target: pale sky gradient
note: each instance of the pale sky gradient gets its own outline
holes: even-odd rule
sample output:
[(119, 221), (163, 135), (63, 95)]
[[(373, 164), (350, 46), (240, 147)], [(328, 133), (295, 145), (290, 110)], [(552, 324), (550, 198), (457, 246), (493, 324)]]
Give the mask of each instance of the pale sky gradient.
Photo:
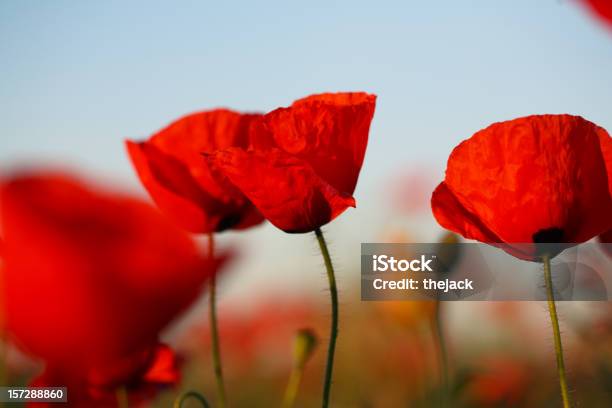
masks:
[[(376, 241), (391, 221), (385, 192), (395, 173), (407, 169), (433, 172), (433, 180), (441, 179), (447, 155), (458, 142), (492, 122), (535, 113), (576, 113), (612, 130), (612, 30), (606, 30), (572, 1), (547, 0), (465, 1), (352, 1), (266, 2), (131, 2), (3, 1), (0, 6), (0, 172), (22, 163), (53, 162), (69, 166), (144, 195), (122, 147), (123, 138), (143, 138), (184, 113), (220, 106), (246, 110), (269, 110), (307, 95), (324, 91), (365, 90), (379, 96), (370, 142), (356, 196), (359, 204), (327, 227), (342, 285), (357, 285), (359, 242)], [(227, 299), (249, 292), (323, 289), (325, 284), (315, 241), (307, 235), (289, 236), (268, 225), (242, 235), (222, 234), (223, 245), (243, 245), (242, 257), (221, 287)], [(416, 239), (432, 239), (438, 232), (428, 210), (397, 222), (396, 228), (417, 228)]]

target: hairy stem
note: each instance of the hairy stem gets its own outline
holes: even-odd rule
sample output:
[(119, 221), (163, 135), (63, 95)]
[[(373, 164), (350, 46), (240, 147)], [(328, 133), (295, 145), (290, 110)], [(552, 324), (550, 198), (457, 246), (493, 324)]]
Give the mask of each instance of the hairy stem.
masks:
[[(224, 408), (226, 405), (226, 395), (222, 367), (218, 328), (216, 305), (216, 275), (213, 275), (209, 282), (209, 316), (211, 339), (211, 346), (215, 376), (218, 396), (217, 394), (219, 408)], [(214, 256), (214, 240), (213, 235), (211, 232), (208, 237), (209, 247), (208, 256), (212, 259)]]
[(325, 239), (321, 230), (318, 227), (315, 232), (324, 261), (327, 273), (331, 298), (331, 310), (332, 314), (331, 319), (330, 337), (329, 341), (323, 391), (322, 404), (322, 408), (327, 408), (329, 404), (331, 389), (336, 342), (338, 333), (338, 295), (334, 270), (328, 248)]
[(546, 286), (547, 299), (549, 312), (553, 330), (553, 334), (557, 368), (559, 379), (563, 404), (564, 408), (571, 408), (571, 402), (568, 390), (561, 337), (557, 312), (555, 303), (551, 271), (550, 255), (543, 255), (542, 259), (544, 266), (544, 278)]

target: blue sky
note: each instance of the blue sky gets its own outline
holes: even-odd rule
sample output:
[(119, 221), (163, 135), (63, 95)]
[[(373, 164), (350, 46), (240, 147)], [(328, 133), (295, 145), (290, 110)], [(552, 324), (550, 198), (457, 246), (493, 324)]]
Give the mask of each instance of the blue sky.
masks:
[[(123, 138), (143, 138), (175, 118), (191, 111), (219, 106), (264, 111), (288, 104), (300, 97), (324, 91), (366, 90), (379, 96), (369, 147), (357, 192), (358, 210), (351, 210), (328, 228), (339, 237), (353, 236), (336, 245), (341, 257), (352, 253), (360, 241), (373, 240), (377, 220), (382, 220), (379, 187), (400, 169), (427, 165), (441, 178), (448, 152), (459, 142), (489, 123), (534, 113), (576, 113), (612, 130), (612, 30), (606, 30), (572, 1), (547, 0), (467, 1), (431, 1), (187, 2), (132, 2), (3, 1), (0, 5), (0, 171), (19, 163), (53, 162), (66, 164), (142, 192), (122, 147)], [(261, 233), (271, 240), (273, 251), (290, 251), (298, 238), (289, 239), (269, 226), (251, 234), (256, 241)], [(433, 226), (430, 214), (422, 215), (422, 221)]]
[(565, 112), (580, 114), (608, 128), (612, 127), (609, 96), (612, 89), (612, 33), (599, 26), (571, 1), (482, 1), (412, 2), (308, 2), (308, 8), (296, 2), (112, 2), (21, 1), (0, 3), (0, 101), (3, 113), (0, 123), (0, 163), (33, 157), (66, 160), (122, 176), (130, 170), (120, 142), (124, 137), (144, 137), (185, 112), (222, 105), (246, 110), (269, 110), (316, 91), (367, 90), (380, 95), (364, 177), (383, 175), (397, 165), (416, 160), (444, 159), (456, 143), (490, 122), (532, 113)]

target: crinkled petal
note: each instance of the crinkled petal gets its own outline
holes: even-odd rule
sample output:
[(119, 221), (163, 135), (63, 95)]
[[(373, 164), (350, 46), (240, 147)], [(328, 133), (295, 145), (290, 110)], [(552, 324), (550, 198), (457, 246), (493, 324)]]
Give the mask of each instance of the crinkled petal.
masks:
[[(243, 206), (245, 199), (222, 175), (216, 174), (209, 169), (206, 162), (201, 160), (201, 154), (232, 147), (248, 148), (250, 144), (250, 129), (253, 122), (261, 117), (261, 114), (245, 114), (226, 109), (217, 109), (188, 115), (177, 120), (153, 135), (148, 142), (164, 153), (174, 158), (183, 164), (190, 173), (194, 181), (200, 185), (200, 189), (221, 202), (230, 204), (233, 208)], [(217, 209), (211, 208), (209, 212)]]
[(537, 115), (494, 124), (480, 131), (454, 149), (448, 161), (445, 183), (460, 205), (503, 242), (510, 243), (526, 243), (535, 241), (534, 235), (543, 230), (557, 229), (562, 232), (561, 241), (570, 243), (586, 241), (612, 226), (612, 200), (609, 193), (607, 175), (599, 140), (602, 129), (580, 117), (567, 115)]
[[(173, 156), (163, 152), (153, 144), (146, 142), (137, 143), (128, 141), (126, 145), (132, 161), (141, 181), (159, 208), (178, 225), (191, 232), (200, 233), (219, 231), (236, 226), (247, 227), (260, 223), (263, 219), (254, 209), (250, 202), (227, 181), (226, 201), (222, 201), (210, 194), (212, 187), (208, 190), (203, 188), (202, 183), (197, 181), (186, 164)], [(216, 183), (214, 189), (218, 188)]]
[(205, 211), (206, 205), (217, 205), (216, 201), (202, 190), (193, 178), (184, 164), (145, 142), (137, 143), (128, 140), (126, 144), (128, 152), (141, 181), (159, 208), (177, 224), (188, 231), (195, 232), (214, 231), (219, 221), (219, 217), (210, 217), (209, 213)]
[(253, 127), (253, 143), (255, 148), (262, 149), (273, 147), (278, 148), (310, 164), (319, 177), (342, 194), (349, 195), (353, 194), (364, 158), (371, 121), (374, 113), (376, 96), (364, 93), (330, 93), (310, 96), (294, 102), (290, 107), (277, 109), (265, 115), (259, 123)]
[(462, 205), (448, 188), (443, 181), (433, 192), (431, 200), (431, 205), (434, 216), (439, 224), (444, 228), (457, 233), (466, 238), (488, 243), (498, 247), (510, 254), (518, 258), (526, 260), (535, 260), (530, 250), (530, 244), (523, 244), (519, 247), (506, 244), (483, 224), (477, 216), (471, 213)]
[(207, 233), (233, 228), (242, 229), (261, 223), (263, 219), (239, 190), (234, 187), (223, 175), (209, 168), (208, 164), (201, 159), (201, 154), (229, 147), (247, 147), (250, 143), (249, 130), (253, 121), (262, 115), (256, 114), (243, 114), (225, 109), (217, 109), (210, 111), (195, 113), (181, 118), (155, 134), (147, 141), (139, 143), (128, 141), (127, 148), (135, 168), (143, 184), (161, 210), (180, 226), (192, 232)]
[(209, 162), (223, 171), (226, 175), (251, 201), (268, 220), (283, 231), (296, 233), (311, 231), (331, 221), (350, 206), (355, 206), (355, 201), (350, 195), (342, 194), (320, 177), (309, 163), (278, 149), (273, 149), (266, 151), (248, 151), (234, 148), (217, 152), (206, 157)]

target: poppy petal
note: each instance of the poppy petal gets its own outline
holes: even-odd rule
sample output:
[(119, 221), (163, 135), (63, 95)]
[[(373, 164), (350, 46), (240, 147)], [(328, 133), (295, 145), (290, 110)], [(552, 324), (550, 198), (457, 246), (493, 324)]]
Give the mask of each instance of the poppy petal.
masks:
[(602, 22), (606, 23), (610, 27), (612, 27), (612, 3), (608, 0), (582, 0), (582, 3), (586, 5), (586, 7), (590, 9), (596, 17), (600, 18)]
[(433, 214), (437, 221), (443, 228), (460, 233), (465, 238), (477, 240), (483, 242), (502, 242), (500, 238), (498, 237), (481, 222), (478, 217), (470, 213), (459, 201), (453, 193), (448, 187), (445, 182), (441, 182), (432, 194), (431, 203)]
[[(134, 353), (124, 358), (106, 362), (101, 366), (91, 370), (87, 376), (77, 376), (59, 366), (47, 367), (44, 372), (29, 383), (30, 387), (67, 387), (70, 406), (91, 408), (96, 407), (105, 408), (117, 406), (116, 390), (120, 387), (125, 387), (131, 406), (141, 406), (146, 402), (152, 400), (159, 391), (161, 386), (174, 386), (180, 381), (180, 374), (174, 352), (167, 345), (158, 344), (148, 349)], [(39, 408), (39, 403), (31, 405)], [(51, 404), (42, 406), (55, 406)]]
[(147, 371), (143, 376), (143, 381), (148, 383), (163, 384), (169, 384), (167, 385), (177, 384), (180, 380), (180, 373), (175, 354), (172, 349), (165, 345), (159, 345), (156, 350), (154, 357)]
[(275, 147), (309, 163), (319, 177), (338, 191), (347, 195), (353, 195), (366, 150), (370, 125), (375, 110), (376, 96), (360, 92), (354, 93), (329, 93), (310, 96), (296, 101), (290, 107), (277, 109), (265, 115), (258, 126), (253, 127), (253, 143), (256, 149)]
[(216, 197), (211, 195), (213, 188), (203, 189), (184, 163), (174, 157), (163, 152), (154, 145), (148, 142), (137, 143), (126, 141), (127, 148), (141, 181), (159, 208), (173, 220), (176, 224), (189, 231), (197, 233), (204, 232), (220, 231), (230, 228), (247, 228), (261, 222), (263, 218), (253, 207), (251, 203), (230, 183), (226, 181), (224, 186)]
[(473, 239), (481, 242), (485, 242), (502, 249), (511, 255), (524, 260), (533, 260), (532, 252), (534, 247), (529, 243), (524, 243), (519, 246), (515, 246), (505, 243), (482, 223), (479, 217), (469, 212), (458, 200), (444, 182), (441, 182), (432, 194), (431, 203), (433, 214), (439, 224), (444, 228), (457, 233), (468, 239)]
[(219, 221), (218, 217), (211, 217), (204, 210), (206, 204), (212, 204), (216, 203), (211, 197), (201, 190), (187, 168), (179, 161), (161, 152), (156, 147), (144, 142), (138, 143), (127, 140), (126, 144), (128, 152), (141, 181), (159, 208), (173, 220), (176, 224), (189, 231), (194, 232), (213, 230)]
[(608, 183), (609, 187), (610, 194), (612, 195), (612, 137), (603, 129), (599, 127), (598, 132), (600, 140), (601, 149), (607, 172)]
[(229, 147), (247, 147), (250, 142), (249, 131), (252, 121), (262, 115), (256, 114), (243, 114), (225, 109), (217, 109), (210, 111), (195, 113), (181, 118), (155, 134), (148, 141), (139, 143), (127, 141), (127, 149), (141, 181), (160, 209), (181, 227), (196, 233), (205, 233), (225, 230), (231, 228), (244, 229), (262, 222), (263, 218), (253, 207), (251, 203), (221, 174), (211, 169), (201, 158), (201, 153)]
[(599, 141), (600, 128), (580, 117), (567, 115), (537, 115), (494, 124), (476, 134), (456, 147), (449, 158), (445, 183), (456, 199), (468, 212), (477, 216), (484, 225), (505, 243), (532, 243), (536, 234), (541, 231), (557, 229), (563, 233), (562, 242), (582, 242), (589, 239), (612, 226), (612, 200), (609, 193), (605, 165)]
[(356, 204), (351, 196), (339, 192), (318, 175), (309, 163), (278, 149), (273, 149), (266, 151), (246, 151), (242, 149), (231, 148), (206, 156), (209, 162), (223, 171), (226, 175), (251, 201), (268, 220), (279, 228), (287, 232), (295, 233), (311, 231), (331, 221), (347, 208)]
[(202, 166), (198, 152), (208, 152), (231, 147), (247, 148), (250, 144), (249, 132), (252, 121), (261, 117), (261, 114), (253, 113), (241, 113), (226, 109), (215, 109), (207, 111), (190, 114), (178, 119), (152, 136), (150, 141), (164, 152), (173, 154), (193, 167)]
[(7, 326), (22, 347), (48, 361), (78, 372), (107, 360), (111, 361), (157, 342), (158, 333), (194, 300), (223, 260), (202, 256), (191, 237), (145, 203), (126, 197), (91, 189), (71, 177), (45, 173), (19, 174), (3, 183), (0, 189), (0, 215), (5, 241), (5, 262), (3, 266), (3, 300), (6, 306)]

